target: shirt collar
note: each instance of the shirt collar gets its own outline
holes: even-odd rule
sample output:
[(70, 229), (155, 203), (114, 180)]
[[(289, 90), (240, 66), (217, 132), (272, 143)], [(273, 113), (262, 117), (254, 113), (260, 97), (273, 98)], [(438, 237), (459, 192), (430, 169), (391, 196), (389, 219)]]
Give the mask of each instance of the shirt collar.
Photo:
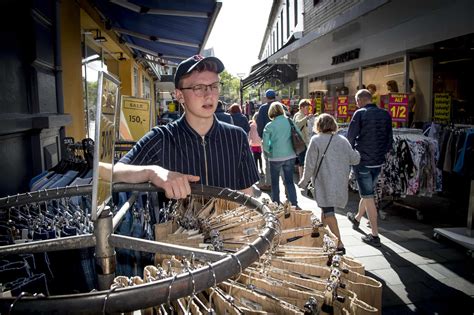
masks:
[[(186, 113), (185, 115), (184, 113), (180, 118), (176, 120), (176, 123), (180, 129), (182, 129), (185, 133), (193, 138), (200, 140), (203, 138), (189, 125), (189, 124), (185, 118)], [(214, 138), (217, 136), (217, 132), (220, 125), (220, 123), (218, 119), (214, 116), (213, 124), (212, 125), (210, 129), (205, 136), (205, 138)]]

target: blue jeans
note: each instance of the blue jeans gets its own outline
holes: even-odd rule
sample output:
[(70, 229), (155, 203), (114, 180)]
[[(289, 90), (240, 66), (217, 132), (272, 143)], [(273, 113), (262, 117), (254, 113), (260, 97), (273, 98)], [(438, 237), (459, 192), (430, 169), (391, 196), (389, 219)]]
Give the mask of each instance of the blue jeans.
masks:
[(359, 190), (359, 194), (361, 198), (374, 198), (374, 192), (378, 177), (381, 171), (381, 167), (375, 167), (375, 168), (358, 165), (352, 167), (355, 175)]
[(271, 192), (272, 201), (275, 202), (280, 203), (279, 180), (279, 176), (281, 169), (283, 169), (284, 183), (288, 194), (288, 198), (293, 206), (297, 206), (297, 197), (293, 179), (294, 166), (295, 162), (295, 157), (285, 161), (270, 161), (271, 187), (272, 191)]

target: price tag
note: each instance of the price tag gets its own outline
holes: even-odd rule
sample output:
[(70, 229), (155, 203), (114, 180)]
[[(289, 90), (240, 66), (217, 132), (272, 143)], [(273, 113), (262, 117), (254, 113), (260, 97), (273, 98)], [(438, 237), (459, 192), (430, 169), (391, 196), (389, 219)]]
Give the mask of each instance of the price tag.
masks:
[(408, 94), (402, 93), (396, 93), (392, 94), (389, 94), (389, 100), (388, 109), (391, 116), (393, 122), (407, 122), (408, 120)]
[(337, 99), (337, 118), (347, 118), (348, 116), (349, 104), (349, 100), (348, 96), (339, 96)]

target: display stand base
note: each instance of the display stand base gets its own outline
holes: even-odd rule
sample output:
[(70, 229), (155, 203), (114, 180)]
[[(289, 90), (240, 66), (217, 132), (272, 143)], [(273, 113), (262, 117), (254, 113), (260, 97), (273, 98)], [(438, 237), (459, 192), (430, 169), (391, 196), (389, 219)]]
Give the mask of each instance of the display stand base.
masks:
[(474, 250), (474, 235), (471, 235), (471, 230), (465, 227), (455, 227), (453, 228), (436, 228), (433, 230), (434, 234), (433, 233), (434, 238), (439, 238), (440, 235), (467, 248), (470, 252), (472, 254)]

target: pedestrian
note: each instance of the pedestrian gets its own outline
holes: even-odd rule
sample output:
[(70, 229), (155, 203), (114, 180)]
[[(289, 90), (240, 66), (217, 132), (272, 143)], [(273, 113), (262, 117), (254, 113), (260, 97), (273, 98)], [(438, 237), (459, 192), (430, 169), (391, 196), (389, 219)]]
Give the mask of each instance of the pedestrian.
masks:
[(321, 114), (317, 119), (313, 130), (317, 133), (311, 138), (305, 159), (306, 163), (304, 167), (303, 175), (297, 186), (304, 188), (311, 180), (315, 189), (314, 198), (318, 206), (322, 209), (321, 220), (323, 224), (328, 225), (331, 231), (338, 239), (337, 250), (345, 252), (344, 245), (342, 241), (335, 213), (336, 208), (343, 209), (346, 207), (348, 199), (348, 182), (350, 171), (350, 166), (358, 164), (360, 160), (360, 154), (355, 150), (353, 150), (349, 142), (345, 137), (336, 134), (337, 130), (337, 123), (333, 116), (326, 114)]
[(260, 172), (261, 178), (264, 173), (262, 162), (262, 140), (259, 136), (257, 130), (257, 126), (256, 121), (258, 116), (258, 112), (256, 113), (255, 113), (251, 121), (250, 120), (249, 142), (250, 148), (254, 157), (254, 160), (258, 170), (258, 168), (260, 168)]
[(250, 130), (249, 122), (246, 116), (242, 114), (241, 108), (239, 104), (235, 103), (229, 107), (229, 112), (233, 120), (235, 126), (242, 128), (245, 132), (247, 135)]
[[(291, 128), (290, 121), (287, 117), (283, 108), (284, 105), (279, 102), (273, 102), (269, 108), (268, 115), (271, 120), (265, 127), (263, 133), (263, 148), (270, 164), (271, 190), (271, 198), (273, 202), (280, 203), (279, 182), (280, 172), (283, 168), (283, 176), (288, 198), (292, 205), (299, 209), (295, 187), (293, 179), (293, 173), (296, 156), (292, 143), (291, 136)], [(297, 132), (301, 134), (298, 129)]]
[[(309, 108), (311, 104), (309, 99), (302, 99), (299, 103), (298, 107), (299, 111), (294, 115), (293, 120), (295, 124), (301, 132), (307, 148), (308, 147), (311, 133), (308, 127), (308, 119), (314, 116), (309, 113)], [(298, 155), (298, 168), (299, 178), (302, 178), (303, 171), (306, 152), (306, 149)]]
[[(259, 114), (257, 120), (257, 128), (258, 134), (263, 140), (263, 131), (266, 125), (270, 122), (270, 118), (268, 117), (268, 113), (270, 105), (275, 101), (276, 94), (273, 89), (269, 89), (265, 91), (265, 95), (267, 102), (259, 107)], [(268, 159), (268, 157), (264, 151), (265, 173), (265, 177), (263, 181), (258, 186), (260, 190), (265, 191), (271, 191), (271, 186), (270, 165)]]
[(353, 224), (353, 228), (357, 229), (360, 223), (362, 216), (367, 212), (368, 217), (372, 233), (362, 237), (363, 241), (371, 245), (380, 247), (380, 239), (378, 235), (377, 212), (374, 197), (375, 186), (387, 153), (391, 149), (393, 140), (391, 117), (387, 111), (378, 107), (372, 103), (372, 95), (368, 90), (362, 89), (357, 92), (355, 96), (358, 109), (354, 114), (350, 123), (347, 136), (351, 146), (360, 153), (361, 159), (359, 164), (353, 167), (354, 172), (358, 186), (360, 198), (359, 206), (357, 214), (350, 212), (347, 213), (347, 217)]
[(217, 119), (223, 122), (229, 123), (230, 124), (234, 124), (232, 117), (230, 114), (225, 112), (224, 109), (224, 105), (222, 101), (220, 100), (219, 99), (215, 113)]
[(196, 182), (201, 184), (240, 190), (247, 194), (252, 195), (251, 187), (258, 179), (258, 173), (249, 146), (247, 136), (241, 128), (225, 123), (220, 122), (214, 115), (217, 105), (221, 85), (219, 75), (224, 69), (222, 62), (216, 57), (204, 57), (196, 55), (181, 62), (178, 66), (174, 78), (176, 97), (185, 109), (184, 114), (177, 120), (164, 126), (156, 126), (141, 139), (137, 143), (114, 167), (114, 181), (133, 183), (150, 182), (156, 186), (164, 189), (167, 198), (178, 199), (183, 198), (191, 193), (189, 182)]

